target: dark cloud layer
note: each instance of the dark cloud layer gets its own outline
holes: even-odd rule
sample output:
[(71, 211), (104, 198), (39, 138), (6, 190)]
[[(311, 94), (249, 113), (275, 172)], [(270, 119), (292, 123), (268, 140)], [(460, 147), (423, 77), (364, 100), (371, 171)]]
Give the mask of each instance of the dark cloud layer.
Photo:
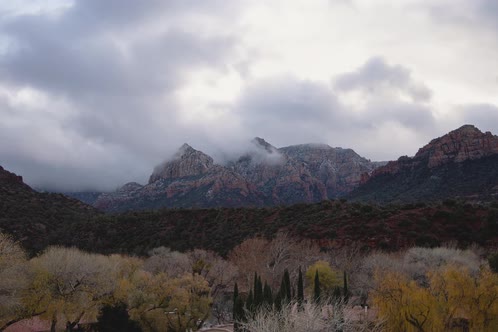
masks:
[[(193, 32), (191, 27), (183, 25), (181, 17), (194, 15), (198, 17), (218, 15), (220, 11), (235, 11), (235, 6), (225, 6), (219, 1), (203, 1), (201, 5), (194, 1), (154, 1), (146, 3), (134, 1), (77, 1), (74, 6), (58, 17), (43, 15), (22, 15), (2, 22), (0, 31), (14, 42), (14, 47), (0, 57), (0, 83), (13, 89), (33, 89), (42, 93), (52, 100), (62, 100), (68, 108), (50, 112), (38, 109), (27, 110), (30, 106), (16, 106), (14, 118), (21, 122), (31, 115), (31, 122), (2, 130), (5, 138), (0, 148), (4, 165), (27, 175), (34, 185), (44, 185), (58, 178), (72, 188), (91, 182), (104, 190), (116, 186), (116, 176), (109, 176), (108, 167), (123, 181), (125, 177), (120, 168), (127, 169), (127, 162), (139, 168), (127, 176), (136, 179), (138, 172), (146, 178), (148, 170), (144, 169), (141, 160), (145, 159), (149, 164), (158, 161), (174, 149), (172, 145), (181, 143), (182, 126), (178, 124), (178, 107), (172, 95), (183, 85), (185, 74), (198, 68), (223, 69), (234, 43), (228, 35), (202, 36)], [(55, 158), (37, 158), (35, 151), (45, 151), (50, 156), (49, 148), (72, 159), (65, 165)], [(78, 165), (80, 159), (99, 159), (102, 153), (110, 155), (108, 162), (103, 161), (94, 165)], [(171, 20), (170, 24), (160, 29), (149, 29), (146, 25), (156, 21)], [(56, 144), (55, 131), (62, 131), (65, 144)], [(14, 148), (27, 137), (31, 138), (29, 146), (18, 149)], [(87, 146), (81, 152), (89, 155), (71, 156), (82, 145)], [(12, 106), (0, 109), (2, 117), (12, 110)], [(37, 123), (37, 117), (46, 118)], [(59, 167), (66, 167), (62, 173)], [(90, 174), (95, 176), (92, 182)]]
[(336, 80), (335, 85), (338, 90), (347, 91), (357, 89), (361, 89), (369, 93), (376, 94), (381, 93), (383, 89), (395, 90), (407, 95), (416, 101), (426, 101), (430, 99), (432, 93), (425, 85), (414, 82), (412, 78), (409, 70), (399, 65), (391, 66), (381, 57), (374, 57), (369, 60), (355, 72), (347, 73), (341, 76)]
[[(302, 78), (299, 72), (252, 77), (253, 54), (263, 56), (266, 51), (248, 48), (244, 45), (244, 26), (238, 20), (247, 5), (246, 1), (198, 0), (139, 1), (131, 0), (76, 0), (72, 6), (54, 15), (43, 13), (0, 16), (0, 165), (21, 174), (32, 186), (63, 190), (110, 190), (128, 181), (144, 182), (155, 165), (174, 153), (185, 142), (221, 158), (250, 147), (249, 140), (255, 136), (263, 137), (276, 146), (313, 142), (322, 142), (335, 146), (350, 147), (372, 159), (392, 158), (412, 152), (431, 138), (443, 134), (440, 128), (450, 129), (438, 122), (431, 102), (435, 93), (429, 88), (430, 83), (416, 80), (409, 64), (390, 63), (388, 57), (365, 55), (365, 62), (356, 69), (321, 81)], [(235, 70), (242, 81), (236, 97), (227, 101), (208, 103), (202, 111), (189, 109), (182, 94), (193, 78), (208, 84), (200, 79), (205, 70), (220, 76)], [(455, 123), (474, 123), (486, 130), (498, 131), (498, 108), (491, 104), (473, 104), (455, 107)], [(491, 25), (497, 14), (495, 1), (479, 0), (474, 12)], [(193, 94), (189, 96), (188, 105), (202, 105), (205, 100)], [(8, 38), (8, 47), (2, 46), (2, 38)]]

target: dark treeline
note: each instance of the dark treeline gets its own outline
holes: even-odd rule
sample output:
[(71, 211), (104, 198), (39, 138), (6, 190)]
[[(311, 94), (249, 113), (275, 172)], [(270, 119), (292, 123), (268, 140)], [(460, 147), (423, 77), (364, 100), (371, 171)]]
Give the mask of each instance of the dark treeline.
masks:
[[(116, 215), (106, 215), (93, 210), (83, 209), (74, 202), (70, 209), (65, 202), (50, 205), (37, 201), (35, 205), (27, 208), (21, 199), (0, 204), (0, 229), (18, 239), (29, 252), (36, 253), (50, 245), (74, 246), (88, 251), (102, 253), (121, 253), (143, 255), (153, 248), (163, 246), (182, 251), (197, 248), (212, 250), (224, 256), (233, 248), (248, 238), (258, 236), (270, 238), (281, 230), (298, 237), (318, 240), (322, 247), (339, 247), (352, 242), (362, 242), (367, 249), (397, 250), (413, 246), (435, 246), (449, 242), (456, 242), (463, 247), (475, 242), (482, 246), (494, 246), (498, 239), (498, 203), (480, 205), (448, 200), (441, 203), (380, 206), (348, 202), (344, 200), (326, 201), (314, 204), (300, 204), (286, 207), (264, 208), (228, 208), (192, 210), (166, 210), (134, 212)], [(59, 200), (64, 199), (56, 195)]]

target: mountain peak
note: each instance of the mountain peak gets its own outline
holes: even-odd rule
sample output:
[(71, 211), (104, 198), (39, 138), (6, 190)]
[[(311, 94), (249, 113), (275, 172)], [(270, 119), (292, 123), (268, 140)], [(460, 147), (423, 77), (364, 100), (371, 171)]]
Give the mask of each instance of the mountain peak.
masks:
[(456, 133), (469, 133), (482, 134), (482, 133), (478, 128), (473, 125), (469, 124), (466, 124), (450, 132), (449, 134)]
[(271, 153), (275, 152), (277, 149), (272, 145), (262, 138), (258, 137), (256, 137), (250, 141), (259, 148), (262, 148), (268, 152)]
[(462, 162), (468, 160), (472, 160), (498, 153), (498, 136), (495, 136), (488, 132), (484, 133), (472, 125), (465, 125), (441, 137), (434, 139), (428, 144), (420, 149), (415, 156), (415, 158), (428, 158), (428, 168), (436, 167), (449, 162)]
[(180, 156), (185, 154), (189, 154), (194, 152), (198, 150), (196, 150), (187, 143), (185, 143), (176, 151), (178, 152), (174, 155), (176, 156)]
[(172, 160), (163, 163), (155, 167), (153, 172), (149, 179), (149, 184), (160, 179), (169, 179), (196, 176), (207, 173), (214, 164), (213, 158), (201, 151), (196, 150), (186, 143), (184, 143), (179, 149)]

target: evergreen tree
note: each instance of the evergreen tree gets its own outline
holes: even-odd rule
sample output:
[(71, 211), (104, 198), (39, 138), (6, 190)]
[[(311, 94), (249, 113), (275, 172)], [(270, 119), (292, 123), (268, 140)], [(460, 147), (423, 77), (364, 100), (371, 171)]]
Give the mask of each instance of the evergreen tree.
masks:
[(253, 290), (251, 289), (247, 298), (246, 304), (246, 308), (251, 314), (255, 312), (254, 303), (254, 299)]
[(341, 292), (341, 288), (338, 286), (337, 286), (333, 288), (332, 297), (336, 300), (340, 300), (342, 296)]
[(263, 304), (265, 305), (269, 308), (272, 307), (273, 303), (273, 297), (271, 287), (265, 282), (263, 293), (263, 299), (264, 297)]
[(321, 294), (320, 283), (319, 279), (318, 270), (317, 270), (315, 274), (314, 281), (314, 301), (317, 303), (319, 303)]
[(349, 298), (349, 294), (348, 285), (347, 274), (345, 270), (343, 273), (343, 291), (344, 301), (347, 301)]
[(233, 298), (233, 309), (232, 311), (233, 315), (233, 319), (236, 320), (236, 312), (237, 310), (236, 303), (239, 296), (238, 287), (238, 285), (236, 281), (234, 285)]
[(252, 289), (253, 291), (254, 298), (254, 302), (255, 306), (257, 304), (257, 300), (258, 294), (257, 295), (258, 283), (258, 276), (256, 271), (254, 274), (253, 285)]
[(284, 272), (284, 278), (283, 276), (285, 287), (285, 297), (288, 302), (292, 299), (291, 290), (290, 276), (288, 271), (286, 268)]
[(262, 283), (261, 278), (260, 276), (257, 276), (255, 284), (254, 293), (254, 305), (256, 309), (260, 307), (262, 305), (263, 301), (263, 287)]
[(244, 301), (243, 301), (241, 296), (238, 296), (235, 301), (234, 308), (234, 318), (233, 316), (234, 322), (234, 331), (240, 331), (240, 322), (242, 322), (246, 320), (244, 309)]
[(275, 295), (274, 306), (275, 310), (280, 311), (282, 307), (282, 299), (281, 292), (278, 292), (276, 296)]
[(304, 301), (304, 285), (302, 272), (300, 267), (299, 269), (298, 279), (297, 292), (297, 302), (301, 307)]

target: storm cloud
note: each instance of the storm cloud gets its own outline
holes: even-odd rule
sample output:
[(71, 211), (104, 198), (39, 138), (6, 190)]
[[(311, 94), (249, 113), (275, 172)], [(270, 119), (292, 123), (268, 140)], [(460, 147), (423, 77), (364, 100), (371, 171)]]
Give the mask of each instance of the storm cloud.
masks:
[[(154, 166), (167, 159), (185, 142), (212, 155), (220, 161), (251, 148), (249, 141), (257, 135), (277, 146), (313, 142), (351, 148), (372, 160), (385, 160), (412, 153), (432, 138), (465, 123), (473, 123), (485, 130), (498, 132), (497, 72), (493, 73), (498, 46), (495, 42), (471, 56), (458, 47), (479, 48), (487, 34), (472, 35), (476, 30), (492, 32), (497, 13), (495, 1), (460, 1), (471, 9), (461, 21), (454, 19), (465, 14), (444, 1), (438, 4), (421, 0), (412, 6), (386, 4), (368, 5), (361, 1), (282, 1), (256, 1), (186, 0), (150, 1), (50, 0), (43, 4), (21, 1), (0, 5), (0, 165), (23, 176), (31, 186), (57, 190), (111, 190), (129, 181), (145, 182)], [(420, 24), (420, 12), (429, 15), (430, 21)], [(432, 33), (419, 40), (419, 27)], [(458, 43), (448, 37), (453, 31), (461, 38)], [(471, 72), (468, 68), (469, 60), (476, 64)]]

